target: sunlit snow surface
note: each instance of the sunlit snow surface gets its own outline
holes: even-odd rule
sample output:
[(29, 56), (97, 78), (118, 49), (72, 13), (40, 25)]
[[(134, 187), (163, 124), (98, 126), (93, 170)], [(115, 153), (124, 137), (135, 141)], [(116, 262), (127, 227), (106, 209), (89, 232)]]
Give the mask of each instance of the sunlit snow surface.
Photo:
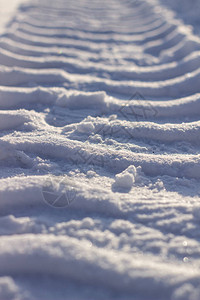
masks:
[(200, 154), (200, 123), (199, 119), (200, 105), (200, 40), (198, 34), (198, 5), (194, 6), (194, 1), (160, 1), (152, 0), (52, 1), (44, 0), (27, 2), (16, 8), (20, 1), (0, 1), (0, 185), (0, 300), (129, 300), (200, 300)]
[(0, 0), (0, 34), (2, 34), (5, 30), (5, 26), (8, 24), (11, 19), (11, 18), (15, 16), (17, 7), (19, 6), (22, 1), (20, 0)]

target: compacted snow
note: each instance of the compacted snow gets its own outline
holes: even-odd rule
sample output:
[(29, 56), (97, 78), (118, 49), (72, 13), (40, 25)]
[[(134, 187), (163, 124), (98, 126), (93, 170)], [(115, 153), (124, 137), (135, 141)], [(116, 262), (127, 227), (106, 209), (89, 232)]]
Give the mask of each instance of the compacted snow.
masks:
[(199, 32), (194, 18), (194, 31), (191, 15), (198, 16), (200, 11), (190, 12), (190, 19), (186, 21), (186, 11), (189, 0), (184, 2), (182, 11), (173, 5), (173, 1), (143, 0), (102, 0), (57, 1), (39, 0), (22, 3), (18, 10), (14, 9), (20, 1), (0, 1), (10, 23), (5, 28), (5, 18), (1, 20), (0, 53), (0, 272), (0, 300), (101, 300), (200, 300), (200, 156), (199, 152), (200, 146), (200, 38), (193, 32)]

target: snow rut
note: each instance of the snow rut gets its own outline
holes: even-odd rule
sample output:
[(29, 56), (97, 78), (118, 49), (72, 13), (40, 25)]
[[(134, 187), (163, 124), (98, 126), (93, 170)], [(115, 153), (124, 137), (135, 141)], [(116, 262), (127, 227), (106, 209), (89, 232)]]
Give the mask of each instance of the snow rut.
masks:
[[(44, 0), (22, 5), (6, 31), (0, 38), (0, 167), (1, 185), (0, 189), (1, 225), (0, 276), (9, 276), (8, 286), (16, 284), (18, 293), (30, 293), (34, 299), (42, 299), (41, 292), (45, 285), (42, 275), (55, 276), (55, 281), (67, 280), (70, 290), (69, 295), (63, 285), (57, 299), (81, 299), (82, 294), (89, 299), (127, 299), (144, 299), (187, 299), (188, 289), (190, 294), (199, 287), (199, 262), (196, 258), (199, 249), (198, 216), (199, 207), (195, 206), (199, 193), (198, 183), (200, 176), (199, 136), (200, 132), (199, 110), (200, 106), (200, 39), (192, 34), (189, 28), (174, 18), (172, 12), (161, 6), (159, 2), (147, 0), (139, 1), (118, 0), (102, 1), (61, 1), (51, 2)], [(59, 204), (62, 210), (53, 210), (57, 203), (51, 198), (54, 193), (60, 193), (60, 178), (57, 187), (53, 181), (64, 176), (66, 180), (68, 203), (61, 197)], [(32, 281), (36, 273), (41, 279), (39, 293), (27, 284), (25, 279)], [(55, 282), (49, 289), (47, 297), (54, 300)], [(46, 182), (51, 178), (51, 190), (45, 190)], [(0, 297), (4, 286), (6, 281), (0, 281)], [(183, 298), (179, 298), (181, 286), (185, 292)], [(189, 282), (191, 287), (187, 289), (182, 285)], [(192, 259), (190, 263), (186, 264), (189, 254)], [(189, 194), (188, 189), (193, 189), (193, 195)]]

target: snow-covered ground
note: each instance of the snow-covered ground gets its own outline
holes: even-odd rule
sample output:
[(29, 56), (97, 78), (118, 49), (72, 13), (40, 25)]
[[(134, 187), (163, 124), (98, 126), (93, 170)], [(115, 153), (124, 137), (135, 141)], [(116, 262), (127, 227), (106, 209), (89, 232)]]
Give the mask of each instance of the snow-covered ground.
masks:
[[(0, 0), (0, 34), (2, 34), (4, 32), (7, 25), (9, 26), (9, 23), (14, 17), (16, 13), (16, 11), (22, 0)], [(23, 1), (24, 3), (26, 0)]]
[(191, 29), (197, 34), (200, 34), (200, 20), (199, 16), (200, 12), (200, 4), (199, 0), (162, 0), (162, 3), (167, 6), (171, 8), (174, 12), (177, 17), (184, 20), (185, 23), (186, 21), (186, 24), (191, 25)]
[(197, 20), (199, 9), (197, 5), (188, 12), (190, 0), (182, 2), (182, 11), (177, 4), (181, 1), (137, 0), (101, 0), (57, 1), (39, 0), (24, 3), (16, 10), (21, 0), (1, 1), (0, 44), (0, 250), (0, 300), (129, 300), (200, 300), (200, 294), (200, 124), (200, 42)]

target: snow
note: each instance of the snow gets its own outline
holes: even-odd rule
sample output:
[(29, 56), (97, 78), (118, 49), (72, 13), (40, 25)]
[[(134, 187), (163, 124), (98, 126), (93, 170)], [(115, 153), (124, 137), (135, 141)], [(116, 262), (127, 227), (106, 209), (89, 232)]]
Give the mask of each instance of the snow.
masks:
[(23, 1), (19, 0), (10, 0), (6, 1), (4, 0), (0, 0), (0, 33), (1, 35), (4, 31), (5, 33), (5, 28), (9, 23), (12, 20), (10, 19), (15, 17), (16, 10), (21, 3)]
[(200, 122), (199, 118), (200, 102), (200, 61), (199, 8), (198, 1), (146, 0), (73, 1), (21, 0), (0, 1), (0, 300), (91, 300), (129, 300), (200, 300), (199, 228), (200, 224), (200, 153)]
[(132, 188), (134, 181), (135, 183), (135, 178), (137, 175), (137, 171), (135, 167), (134, 166), (130, 166), (122, 172), (116, 175), (115, 177), (115, 181), (114, 186), (118, 187), (119, 188), (124, 188), (130, 190)]

